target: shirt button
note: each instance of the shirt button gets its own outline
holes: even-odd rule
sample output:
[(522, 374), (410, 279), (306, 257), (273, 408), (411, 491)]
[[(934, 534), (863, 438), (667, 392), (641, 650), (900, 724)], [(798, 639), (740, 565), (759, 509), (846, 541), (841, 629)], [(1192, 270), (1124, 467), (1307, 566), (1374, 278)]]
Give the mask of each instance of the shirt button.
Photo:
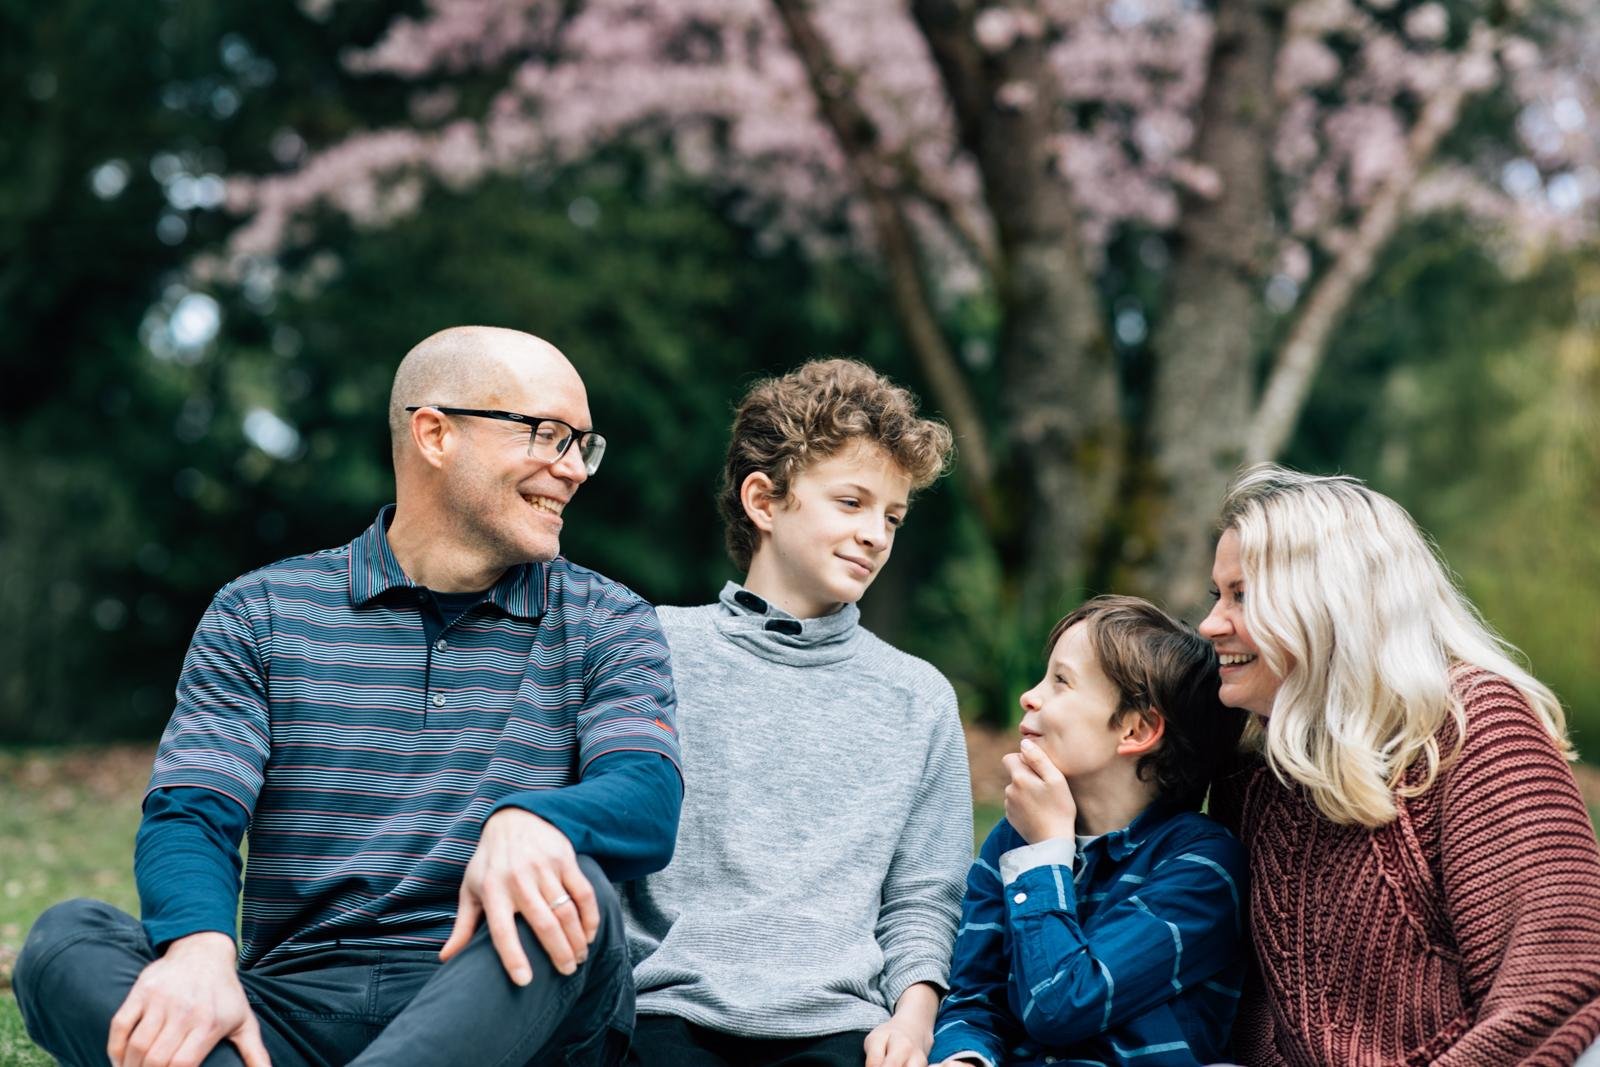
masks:
[(1057, 1062), (1057, 1058), (1052, 1055), (1048, 1055), (1044, 1057), (1044, 1063), (1048, 1064), (1052, 1064)]
[(447, 640), (443, 638), (439, 638), (434, 645), (435, 650), (440, 652), (444, 651), (448, 648), (448, 644)]
[(1013, 902), (1020, 905), (1026, 901), (1027, 897), (1026, 892), (1017, 892), (1013, 898)]
[(432, 705), (437, 708), (445, 706), (446, 696), (441, 692), (435, 692), (432, 696), (431, 701)]

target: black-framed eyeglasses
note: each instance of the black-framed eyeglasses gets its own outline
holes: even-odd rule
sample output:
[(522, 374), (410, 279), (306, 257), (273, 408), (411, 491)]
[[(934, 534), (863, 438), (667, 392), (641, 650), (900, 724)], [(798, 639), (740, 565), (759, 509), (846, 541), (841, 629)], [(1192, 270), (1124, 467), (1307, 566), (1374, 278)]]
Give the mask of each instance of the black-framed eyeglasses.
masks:
[(562, 420), (551, 417), (537, 417), (503, 410), (473, 409), (432, 405), (415, 405), (406, 407), (406, 412), (414, 412), (423, 407), (429, 407), (446, 415), (485, 418), (515, 423), (530, 428), (528, 457), (551, 465), (561, 459), (576, 441), (587, 475), (594, 475), (598, 469), (606, 449), (606, 438), (593, 431), (581, 431)]

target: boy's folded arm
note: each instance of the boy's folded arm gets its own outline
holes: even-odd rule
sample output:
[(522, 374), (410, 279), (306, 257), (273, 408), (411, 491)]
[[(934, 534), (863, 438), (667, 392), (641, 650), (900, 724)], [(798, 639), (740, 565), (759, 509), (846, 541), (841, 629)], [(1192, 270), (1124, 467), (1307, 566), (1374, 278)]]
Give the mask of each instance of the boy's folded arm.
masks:
[(890, 1004), (896, 1003), (907, 988), (920, 981), (947, 989), (952, 947), (962, 904), (962, 876), (970, 861), (972, 810), (966, 751), (953, 692), (947, 688), (948, 704), (937, 718), (916, 797), (884, 879), (876, 935), (884, 953), (883, 990)]
[(1155, 866), (1137, 893), (1098, 912), (1087, 927), (1080, 923), (1070, 869), (1046, 867), (1024, 872), (1005, 891), (1012, 932), (1012, 975), (1023, 994), (1023, 1025), (1033, 1039), (1055, 1047), (1084, 1040), (1120, 1024), (1209, 979), (1238, 958), (1241, 951), (1244, 854), (1234, 839), (1218, 834), (1195, 841)]

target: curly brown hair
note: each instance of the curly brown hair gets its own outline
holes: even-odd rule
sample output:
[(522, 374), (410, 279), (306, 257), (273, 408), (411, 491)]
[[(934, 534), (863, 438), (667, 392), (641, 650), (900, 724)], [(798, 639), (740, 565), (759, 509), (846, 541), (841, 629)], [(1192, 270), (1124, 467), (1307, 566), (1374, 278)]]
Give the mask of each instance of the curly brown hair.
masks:
[(1055, 624), (1044, 649), (1047, 660), (1061, 635), (1078, 622), (1087, 624), (1090, 643), (1101, 671), (1119, 690), (1119, 704), (1109, 723), (1115, 727), (1129, 714), (1158, 715), (1165, 721), (1164, 735), (1158, 749), (1139, 758), (1136, 769), (1139, 779), (1156, 783), (1160, 799), (1184, 808), (1198, 809), (1213, 779), (1237, 747), (1248, 713), (1222, 705), (1219, 698), (1218, 659), (1211, 644), (1190, 627), (1144, 599), (1130, 596), (1102, 595), (1089, 600)]
[(718, 500), (730, 556), (741, 570), (748, 570), (759, 541), (758, 532), (745, 513), (739, 490), (750, 474), (760, 472), (772, 479), (772, 495), (780, 501), (788, 496), (794, 478), (811, 465), (833, 456), (848, 444), (860, 440), (880, 446), (910, 478), (914, 489), (923, 489), (939, 477), (949, 465), (953, 444), (951, 431), (940, 421), (919, 416), (916, 396), (856, 359), (832, 358), (812, 360), (786, 375), (759, 381), (748, 390), (737, 409)]

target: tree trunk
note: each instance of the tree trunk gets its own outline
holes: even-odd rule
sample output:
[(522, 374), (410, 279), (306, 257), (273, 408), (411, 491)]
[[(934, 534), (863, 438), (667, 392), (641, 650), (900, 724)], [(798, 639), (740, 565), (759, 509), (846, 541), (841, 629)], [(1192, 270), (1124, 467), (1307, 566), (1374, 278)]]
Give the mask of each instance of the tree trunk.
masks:
[(1261, 0), (1225, 0), (1219, 7), (1194, 156), (1221, 179), (1221, 191), (1209, 199), (1188, 193), (1176, 237), (1168, 303), (1152, 338), (1156, 364), (1147, 428), (1151, 462), (1128, 506), (1132, 509), (1125, 557), (1132, 565), (1132, 584), (1179, 614), (1192, 617), (1205, 601), (1213, 545), (1210, 518), (1216, 515), (1227, 481), (1242, 458), (1242, 436), (1251, 411), (1260, 328), (1260, 300), (1272, 231), (1269, 151), (1279, 116), (1272, 78), (1282, 31), (1282, 12)]
[[(1008, 520), (999, 547), (1016, 608), (1053, 612), (1088, 582), (1119, 483), (1125, 449), (1114, 357), (1105, 329), (1098, 295), (1084, 257), (1072, 192), (1056, 161), (1051, 134), (1066, 123), (1057, 82), (1049, 68), (1044, 33), (1024, 31), (1002, 50), (984, 51), (974, 37), (972, 6), (951, 0), (913, 0), (912, 13), (930, 47), (956, 113), (961, 143), (978, 164), (997, 234), (996, 289), (1002, 312), (1000, 359), (1007, 453), (1002, 510)], [(1012, 4), (1029, 25), (1045, 25), (1034, 4)]]

